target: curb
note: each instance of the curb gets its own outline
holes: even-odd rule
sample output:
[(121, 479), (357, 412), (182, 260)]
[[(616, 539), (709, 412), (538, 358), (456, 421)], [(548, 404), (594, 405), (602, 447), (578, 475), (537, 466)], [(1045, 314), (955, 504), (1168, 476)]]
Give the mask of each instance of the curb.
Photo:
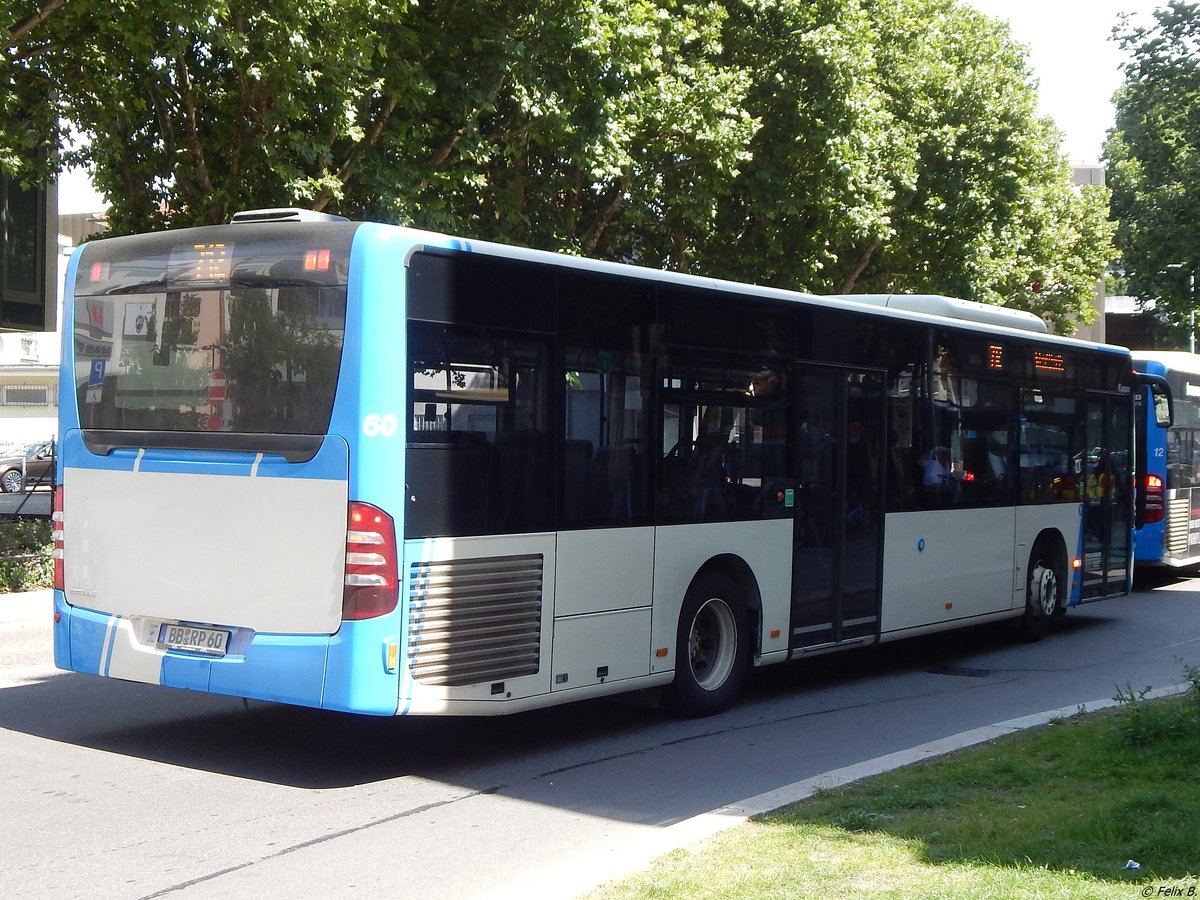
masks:
[[(751, 818), (809, 798), (818, 791), (841, 787), (866, 778), (993, 740), (1012, 733), (1047, 724), (1053, 721), (1117, 706), (1118, 700), (1107, 698), (1012, 719), (963, 732), (914, 747), (814, 776), (683, 821), (663, 830), (667, 832), (678, 829), (680, 835), (695, 833), (700, 840), (746, 822)], [(1180, 683), (1147, 692), (1144, 699), (1150, 700), (1182, 693), (1191, 688), (1190, 683)]]
[[(967, 731), (807, 778), (681, 821), (663, 828), (648, 829), (606, 850), (565, 861), (490, 896), (499, 897), (559, 896), (577, 897), (613, 881), (632, 875), (667, 853), (702, 842), (722, 832), (745, 824), (752, 818), (804, 800), (819, 791), (845, 786), (857, 781), (940, 756), (1081, 713), (1093, 712), (1119, 705), (1115, 698), (1106, 698), (1016, 718)], [(1155, 699), (1185, 692), (1192, 686), (1188, 682), (1148, 691), (1144, 699)]]

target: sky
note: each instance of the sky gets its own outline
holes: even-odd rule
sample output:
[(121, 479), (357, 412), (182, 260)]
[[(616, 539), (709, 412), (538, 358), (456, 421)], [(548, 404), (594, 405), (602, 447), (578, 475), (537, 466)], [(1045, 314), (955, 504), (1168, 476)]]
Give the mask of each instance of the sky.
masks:
[[(1124, 55), (1110, 38), (1120, 12), (1132, 13), (1136, 22), (1149, 23), (1152, 11), (1161, 4), (1152, 0), (963, 0), (984, 13), (1008, 21), (1014, 38), (1028, 48), (1030, 65), (1039, 82), (1039, 111), (1053, 119), (1064, 134), (1063, 152), (1071, 162), (1097, 163), (1107, 131), (1113, 124), (1111, 97), (1123, 80)], [(59, 209), (62, 214), (97, 211), (105, 205), (83, 172), (67, 172), (59, 181)]]
[(1064, 134), (1063, 151), (1071, 162), (1098, 163), (1106, 133), (1113, 123), (1112, 96), (1123, 81), (1122, 67), (1127, 57), (1110, 38), (1121, 12), (1131, 13), (1136, 24), (1151, 24), (1153, 10), (1166, 3), (1152, 0), (964, 0), (968, 4), (993, 17), (1008, 21), (1014, 39), (1028, 48), (1030, 66), (1039, 82), (1039, 111), (1053, 119)]

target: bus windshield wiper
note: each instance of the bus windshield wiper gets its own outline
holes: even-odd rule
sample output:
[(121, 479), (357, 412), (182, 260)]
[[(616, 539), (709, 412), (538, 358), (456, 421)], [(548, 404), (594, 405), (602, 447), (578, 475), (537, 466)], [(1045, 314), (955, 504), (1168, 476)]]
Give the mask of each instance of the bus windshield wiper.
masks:
[(282, 278), (278, 276), (236, 273), (230, 278), (229, 287), (253, 287), (270, 288), (293, 287), (320, 287), (327, 286), (326, 282), (317, 279), (291, 278)]
[(104, 295), (117, 295), (143, 293), (160, 292), (168, 287), (165, 278), (161, 279), (151, 280), (129, 284), (122, 284), (104, 291)]

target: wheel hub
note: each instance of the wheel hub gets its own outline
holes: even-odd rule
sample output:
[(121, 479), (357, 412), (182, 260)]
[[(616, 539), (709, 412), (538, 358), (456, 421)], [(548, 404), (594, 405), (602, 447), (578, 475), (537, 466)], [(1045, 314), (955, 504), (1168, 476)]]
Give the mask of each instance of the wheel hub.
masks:
[(712, 598), (704, 603), (694, 616), (689, 635), (689, 660), (696, 683), (705, 690), (717, 690), (726, 681), (734, 667), (736, 657), (737, 637), (736, 623), (732, 612), (727, 604), (719, 598)]
[(1056, 610), (1058, 601), (1057, 579), (1053, 570), (1039, 564), (1034, 570), (1031, 585), (1034, 591), (1033, 605), (1043, 616), (1052, 616)]

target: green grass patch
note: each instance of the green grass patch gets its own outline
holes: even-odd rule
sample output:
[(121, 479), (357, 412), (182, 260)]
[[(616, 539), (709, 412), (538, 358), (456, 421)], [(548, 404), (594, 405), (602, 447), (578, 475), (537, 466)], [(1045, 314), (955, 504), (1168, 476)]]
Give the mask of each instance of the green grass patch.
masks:
[[(836, 896), (840, 898), (1130, 898), (1146, 896), (1200, 896), (1196, 876), (1200, 865), (1200, 672), (1184, 667), (1193, 690), (1184, 695), (1150, 702), (1131, 690), (1119, 692), (1120, 707), (1067, 719), (826, 792), (732, 830), (697, 847), (668, 854), (643, 873), (599, 889), (592, 898), (791, 898)], [(1125, 868), (1131, 858), (1140, 869)]]
[(52, 524), (47, 520), (25, 519), (0, 519), (0, 592), (32, 590), (51, 586), (53, 581)]

